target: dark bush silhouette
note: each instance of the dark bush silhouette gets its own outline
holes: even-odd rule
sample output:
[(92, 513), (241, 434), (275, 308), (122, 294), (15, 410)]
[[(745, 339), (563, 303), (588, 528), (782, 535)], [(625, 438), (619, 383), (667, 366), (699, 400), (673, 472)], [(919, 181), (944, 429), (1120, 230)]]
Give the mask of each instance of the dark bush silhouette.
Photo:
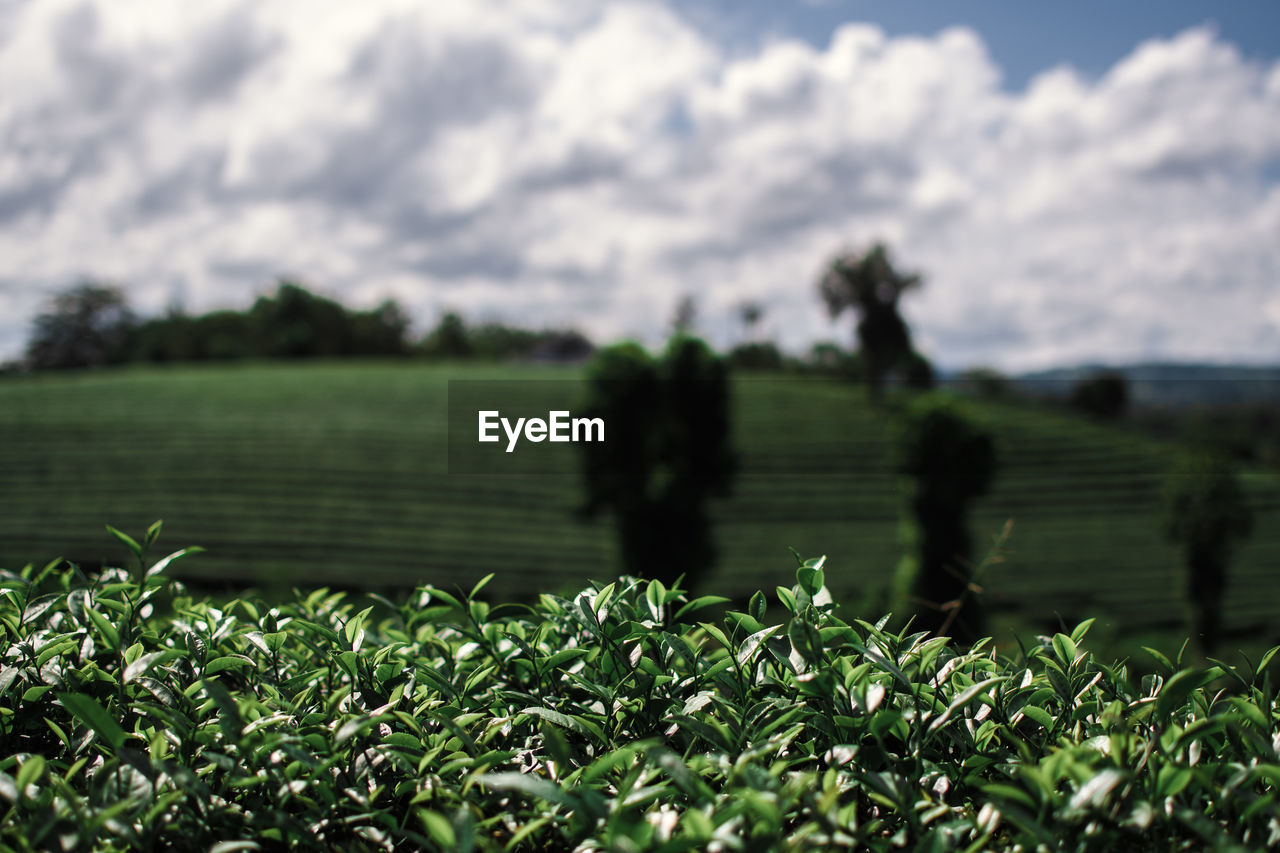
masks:
[(614, 514), (622, 563), (626, 572), (671, 583), (682, 574), (691, 585), (715, 563), (716, 551), (706, 505), (709, 498), (728, 494), (736, 465), (730, 448), (729, 393), (726, 364), (698, 339), (676, 336), (658, 361), (633, 342), (620, 344), (600, 350), (588, 369), (589, 398), (586, 413), (605, 420), (607, 442), (582, 444), (585, 497), (581, 513), (589, 519), (608, 509)]
[(1128, 385), (1123, 375), (1115, 372), (1105, 371), (1081, 380), (1073, 386), (1069, 400), (1071, 406), (1096, 418), (1111, 420), (1119, 419), (1126, 413), (1128, 406)]
[(1215, 450), (1195, 449), (1181, 454), (1167, 476), (1164, 491), (1164, 533), (1182, 547), (1187, 573), (1187, 592), (1197, 635), (1206, 654), (1213, 653), (1221, 636), (1221, 613), (1233, 543), (1251, 533), (1252, 519), (1229, 459)]
[(842, 254), (833, 260), (819, 282), (821, 296), (832, 318), (838, 317), (847, 310), (852, 310), (859, 316), (856, 328), (860, 348), (865, 379), (873, 399), (879, 399), (888, 373), (901, 365), (913, 352), (909, 330), (898, 309), (898, 301), (904, 293), (920, 286), (922, 280), (919, 275), (902, 273), (893, 267), (886, 246), (876, 244), (864, 254)]
[(130, 337), (136, 321), (122, 292), (117, 288), (93, 282), (86, 282), (53, 297), (46, 309), (35, 318), (26, 353), (28, 365), (33, 369), (59, 369), (93, 367), (122, 362), (128, 358)]
[(897, 471), (909, 478), (908, 505), (916, 551), (908, 557), (902, 582), (916, 602), (917, 627), (933, 632), (946, 633), (965, 642), (978, 638), (984, 626), (980, 603), (968, 593), (971, 580), (971, 540), (968, 528), (968, 511), (972, 501), (988, 491), (997, 468), (993, 438), (952, 399), (935, 393), (914, 400), (906, 409), (897, 444)]

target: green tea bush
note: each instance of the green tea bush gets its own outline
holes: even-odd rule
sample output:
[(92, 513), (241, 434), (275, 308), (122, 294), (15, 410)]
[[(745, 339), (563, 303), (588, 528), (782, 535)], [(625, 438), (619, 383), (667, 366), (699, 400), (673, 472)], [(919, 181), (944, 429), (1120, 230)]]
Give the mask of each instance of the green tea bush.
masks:
[(825, 587), (823, 560), (806, 561), (768, 609), (761, 593), (714, 623), (693, 620), (726, 602), (631, 578), (591, 585), (573, 598), (544, 595), (536, 604), (492, 606), (479, 597), (485, 582), (466, 593), (423, 586), (404, 603), (362, 607), (344, 594), (318, 588), (278, 607), (246, 598), (218, 604), (190, 596), (165, 574), (176, 554), (150, 565), (143, 558), (159, 527), (140, 544), (119, 534), (138, 558), (135, 570), (110, 569), (93, 578), (58, 564), (3, 575), (0, 806), (4, 811), (0, 842), (6, 849), (733, 850), (888, 849), (1198, 849), (1279, 843), (1280, 709), (1266, 668), (1276, 649), (1257, 665), (1181, 668), (1155, 652), (1160, 672), (1144, 676), (1099, 662), (1081, 648), (1088, 622), (1004, 657), (986, 640), (964, 652), (941, 638), (839, 615)]

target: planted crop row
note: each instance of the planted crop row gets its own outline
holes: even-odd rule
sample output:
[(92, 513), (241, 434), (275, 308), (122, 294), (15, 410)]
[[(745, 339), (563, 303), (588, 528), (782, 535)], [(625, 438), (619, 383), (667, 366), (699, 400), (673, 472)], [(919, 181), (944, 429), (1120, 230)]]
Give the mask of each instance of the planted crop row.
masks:
[(318, 588), (277, 606), (243, 598), (219, 605), (190, 597), (169, 575), (182, 552), (154, 562), (144, 556), (160, 531), (157, 523), (140, 542), (117, 532), (136, 564), (90, 577), (60, 563), (4, 574), (0, 584), (0, 734), (6, 747), (0, 763), (0, 843), (10, 849), (112, 849), (735, 850), (1201, 849), (1280, 844), (1280, 707), (1268, 667), (1278, 648), (1256, 663), (1189, 668), (1152, 649), (1157, 673), (1140, 677), (1098, 660), (1086, 649), (1088, 622), (1001, 656), (985, 640), (970, 649), (839, 611), (829, 595), (823, 559), (801, 563), (794, 583), (713, 621), (697, 621), (721, 600), (627, 577), (525, 607), (483, 601), (484, 580), (467, 592), (422, 586), (404, 602), (361, 602)]

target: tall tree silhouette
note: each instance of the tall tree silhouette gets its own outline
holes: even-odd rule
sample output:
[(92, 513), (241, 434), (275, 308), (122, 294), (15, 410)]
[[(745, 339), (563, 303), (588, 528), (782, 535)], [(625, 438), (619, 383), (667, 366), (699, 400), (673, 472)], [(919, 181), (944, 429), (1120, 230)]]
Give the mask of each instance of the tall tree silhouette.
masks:
[[(968, 512), (971, 502), (988, 491), (997, 468), (993, 437), (950, 398), (936, 392), (914, 400), (906, 412), (898, 440), (897, 471), (909, 478), (908, 506), (917, 548), (906, 560), (912, 597), (917, 601), (917, 627), (948, 634), (969, 643), (981, 635), (983, 618), (979, 602), (967, 595), (971, 581), (971, 540), (968, 528)], [(952, 611), (964, 604), (960, 613)]]
[(1187, 592), (1202, 650), (1207, 654), (1213, 652), (1221, 633), (1221, 612), (1232, 545), (1251, 532), (1252, 518), (1229, 460), (1223, 453), (1207, 449), (1195, 449), (1180, 455), (1167, 475), (1164, 491), (1164, 526), (1166, 536), (1182, 546), (1187, 570)]
[(626, 572), (670, 583), (683, 574), (690, 585), (715, 562), (716, 551), (706, 505), (709, 497), (728, 494), (736, 464), (730, 447), (729, 390), (726, 365), (702, 341), (677, 335), (659, 360), (632, 342), (601, 349), (589, 368), (587, 416), (605, 419), (606, 442), (581, 444), (585, 487), (584, 516), (590, 518), (607, 509), (614, 515), (622, 564)]
[(751, 343), (756, 341), (758, 327), (764, 316), (765, 308), (761, 302), (750, 300), (744, 300), (736, 307), (744, 329), (744, 343)]
[(904, 293), (921, 285), (920, 275), (901, 272), (892, 265), (887, 248), (880, 242), (862, 254), (848, 253), (837, 256), (829, 265), (819, 283), (821, 296), (831, 316), (835, 318), (850, 309), (858, 316), (856, 328), (865, 380), (874, 399), (880, 398), (887, 374), (912, 354), (910, 332), (898, 309), (898, 301)]

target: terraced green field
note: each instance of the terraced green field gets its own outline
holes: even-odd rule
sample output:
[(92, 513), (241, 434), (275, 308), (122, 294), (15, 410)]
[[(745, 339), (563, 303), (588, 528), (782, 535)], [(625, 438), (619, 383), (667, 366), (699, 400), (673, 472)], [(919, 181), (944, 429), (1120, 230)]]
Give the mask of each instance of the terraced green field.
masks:
[[(0, 382), (0, 567), (61, 555), (91, 563), (122, 558), (101, 527), (106, 522), (133, 532), (162, 517), (168, 545), (202, 544), (210, 552), (185, 564), (187, 575), (228, 585), (314, 583), (366, 586), (468, 583), (491, 571), (498, 596), (524, 595), (616, 574), (609, 523), (582, 524), (571, 517), (579, 485), (574, 477), (475, 477), (448, 473), (445, 414), (448, 379), (573, 378), (573, 370), (350, 362), (143, 369), (88, 374), (8, 378)], [(1036, 625), (1098, 614), (1129, 629), (1185, 628), (1177, 552), (1160, 538), (1155, 510), (1160, 478), (1173, 448), (1140, 435), (1024, 405), (980, 407), (998, 435), (1002, 464), (998, 485), (975, 514), (975, 538), (985, 542), (1013, 518), (1011, 550), (986, 579), (989, 599)], [(866, 404), (859, 389), (825, 381), (737, 379), (735, 433), (743, 470), (735, 494), (714, 508), (722, 561), (707, 583), (720, 592), (789, 583), (795, 564), (786, 548), (830, 555), (830, 585), (849, 596), (874, 598), (889, 580), (900, 554), (898, 484), (889, 471), (890, 420)], [(1246, 482), (1256, 514), (1254, 536), (1239, 549), (1231, 584), (1228, 628), (1280, 633), (1280, 484), (1274, 474), (1253, 473)]]

